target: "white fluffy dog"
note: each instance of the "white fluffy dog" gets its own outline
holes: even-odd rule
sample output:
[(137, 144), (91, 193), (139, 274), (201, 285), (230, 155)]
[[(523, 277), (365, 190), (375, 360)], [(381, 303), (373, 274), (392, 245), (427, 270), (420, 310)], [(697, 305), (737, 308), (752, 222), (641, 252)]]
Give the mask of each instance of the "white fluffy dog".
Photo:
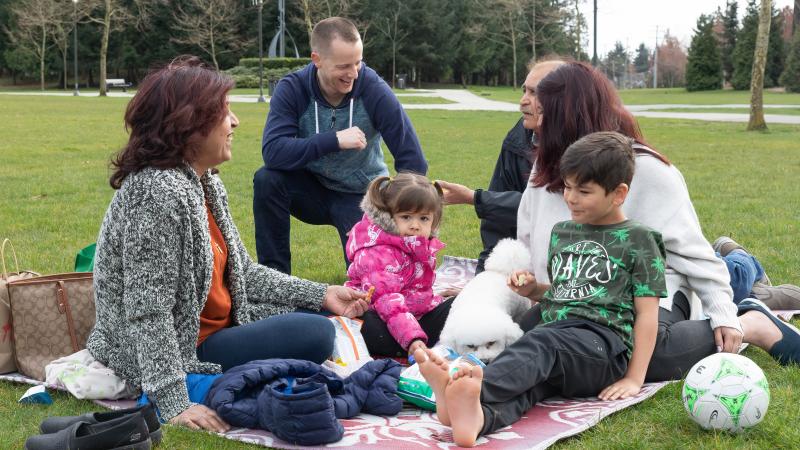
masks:
[(530, 270), (530, 252), (521, 242), (511, 238), (501, 240), (495, 247), (485, 263), (485, 270), (466, 284), (453, 303), (440, 337), (440, 343), (449, 346), (460, 354), (471, 353), (486, 363), (490, 362), (508, 345), (522, 336), (523, 332), (513, 319), (528, 310), (531, 306), (530, 300), (515, 293), (507, 286), (507, 279), (514, 270)]

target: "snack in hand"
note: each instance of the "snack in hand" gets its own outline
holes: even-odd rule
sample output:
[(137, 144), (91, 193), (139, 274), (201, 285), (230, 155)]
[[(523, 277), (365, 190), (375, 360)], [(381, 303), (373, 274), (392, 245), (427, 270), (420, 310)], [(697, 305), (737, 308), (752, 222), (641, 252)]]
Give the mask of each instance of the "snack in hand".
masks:
[(372, 295), (374, 294), (375, 288), (374, 286), (370, 286), (366, 296), (366, 299), (368, 303), (371, 303), (372, 299)]
[(526, 278), (524, 274), (519, 274), (518, 277), (516, 284), (519, 287), (524, 286), (527, 282)]

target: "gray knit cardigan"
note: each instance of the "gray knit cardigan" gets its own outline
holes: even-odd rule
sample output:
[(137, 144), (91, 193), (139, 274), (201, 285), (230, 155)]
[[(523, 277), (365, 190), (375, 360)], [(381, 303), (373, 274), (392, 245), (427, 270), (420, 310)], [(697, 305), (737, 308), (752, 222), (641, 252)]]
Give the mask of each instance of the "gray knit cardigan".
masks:
[(219, 373), (219, 365), (198, 361), (196, 354), (200, 315), (207, 298), (211, 281), (213, 258), (205, 202), (207, 201), (229, 250), (227, 269), (225, 276), (232, 299), (232, 314), (234, 326), (303, 308), (320, 310), (327, 285), (292, 277), (253, 262), (243, 244), (230, 215), (226, 192), (219, 177), (208, 172), (201, 178), (188, 166), (168, 170), (147, 168), (128, 176), (114, 196), (104, 218), (98, 239), (94, 273), (96, 323), (87, 343), (90, 353), (135, 387), (140, 387), (159, 407), (163, 419), (169, 420), (190, 406), (185, 378), (186, 373)]

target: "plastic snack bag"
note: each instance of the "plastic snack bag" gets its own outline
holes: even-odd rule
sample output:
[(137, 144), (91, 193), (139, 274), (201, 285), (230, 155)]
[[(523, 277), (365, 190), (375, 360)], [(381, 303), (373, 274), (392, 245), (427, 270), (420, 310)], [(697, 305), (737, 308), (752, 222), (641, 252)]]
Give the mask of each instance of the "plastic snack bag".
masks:
[(326, 361), (325, 366), (333, 370), (341, 376), (346, 376), (355, 371), (369, 361), (373, 360), (369, 354), (366, 344), (360, 331), (363, 321), (356, 319), (351, 319), (341, 316), (333, 316), (328, 318), (334, 325), (336, 332), (333, 353), (331, 357), (331, 361)]
[[(398, 396), (411, 403), (422, 408), (435, 411), (436, 406), (435, 397), (431, 388), (420, 372), (418, 365), (415, 363), (410, 366), (401, 372), (398, 383)], [(454, 373), (459, 365), (463, 364), (474, 365), (485, 367), (485, 364), (472, 354), (460, 355), (451, 348), (441, 345), (436, 345), (430, 349), (448, 362), (450, 374)]]

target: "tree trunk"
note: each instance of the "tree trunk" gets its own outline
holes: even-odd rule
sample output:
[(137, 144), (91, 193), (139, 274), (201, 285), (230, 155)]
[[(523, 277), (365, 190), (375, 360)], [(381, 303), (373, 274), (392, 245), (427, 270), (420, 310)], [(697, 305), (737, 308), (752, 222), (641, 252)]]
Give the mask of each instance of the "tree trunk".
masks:
[(531, 43), (532, 57), (532, 61), (535, 61), (537, 56), (536, 53), (536, 33), (537, 35), (536, 28), (536, 3), (535, 0), (532, 4), (531, 29)]
[(311, 10), (310, 0), (302, 0), (302, 6), (304, 17), (304, 21), (306, 28), (308, 37), (308, 41), (310, 45), (314, 23), (311, 16)]
[(46, 38), (46, 28), (42, 25), (42, 36), (40, 56), (40, 87), (43, 92), (45, 89), (45, 60)]
[(800, 0), (795, 0), (794, 2), (793, 19), (793, 23), (792, 34), (794, 37), (794, 33), (798, 33), (798, 28), (800, 28)]
[(213, 29), (211, 29), (210, 32), (210, 43), (211, 57), (216, 70), (219, 70), (219, 65), (216, 57), (215, 42)]
[(67, 77), (68, 79), (67, 70), (67, 50), (65, 47), (63, 53), (62, 51), (63, 73), (63, 90), (67, 91)]
[(101, 42), (99, 77), (99, 96), (107, 96), (107, 87), (106, 83), (107, 75), (107, 56), (110, 30), (111, 26), (111, 21), (112, 9), (111, 0), (105, 0), (105, 13), (103, 25), (103, 32)]
[(391, 83), (393, 89), (395, 88), (396, 72), (396, 40), (392, 40), (392, 79)]
[(761, 4), (759, 14), (759, 22), (752, 71), (751, 86), (750, 115), (747, 130), (766, 130), (767, 126), (764, 119), (763, 106), (763, 91), (764, 77), (769, 39), (769, 32), (771, 21), (771, 0), (761, 0)]
[(516, 71), (517, 67), (517, 59), (516, 36), (515, 27), (513, 23), (513, 15), (509, 19), (510, 23), (511, 22), (510, 26), (511, 30), (512, 57), (512, 82), (514, 87), (517, 88), (517, 75)]

